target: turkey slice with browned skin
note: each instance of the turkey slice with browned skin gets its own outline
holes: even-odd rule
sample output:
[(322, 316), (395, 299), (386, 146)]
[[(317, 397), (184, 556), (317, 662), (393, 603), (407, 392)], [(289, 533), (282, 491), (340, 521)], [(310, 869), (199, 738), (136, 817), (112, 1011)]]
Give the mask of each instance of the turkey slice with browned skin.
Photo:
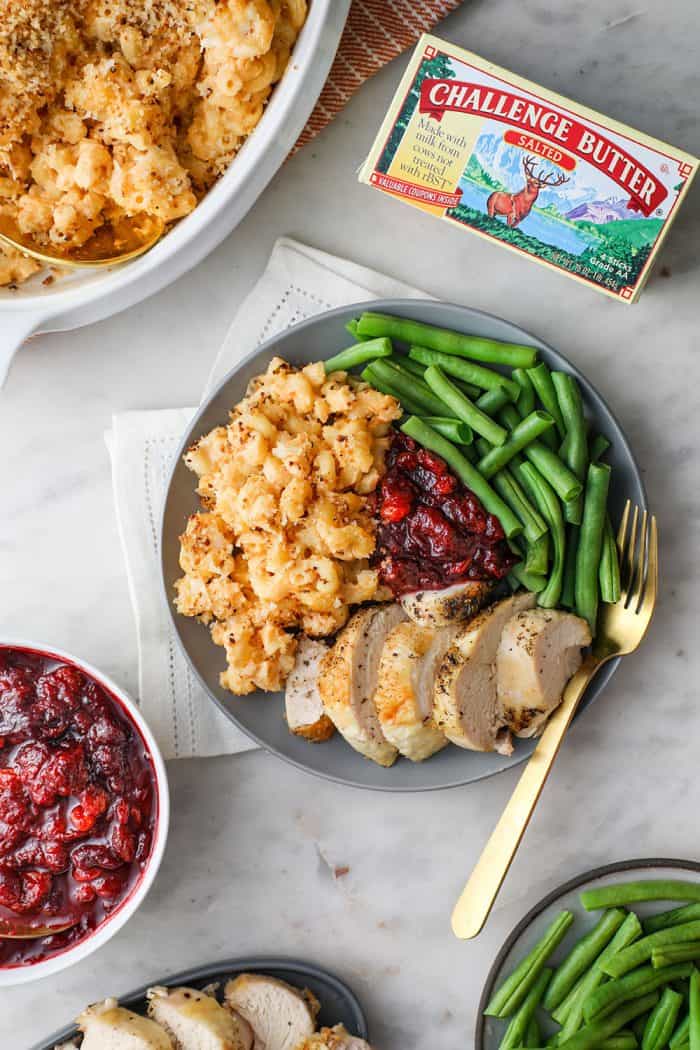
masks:
[(433, 700), (436, 672), (444, 654), (449, 647), (457, 631), (456, 627), (444, 627), (437, 630), (418, 626), (408, 620), (396, 626), (387, 637), (382, 652), (374, 701), (384, 737), (403, 755), (413, 761), (423, 761), (448, 744), (447, 737), (433, 722)]
[(420, 626), (434, 628), (468, 621), (489, 601), (495, 588), (493, 583), (485, 581), (467, 581), (437, 590), (422, 590), (403, 595), (400, 600), (405, 611), (411, 620)]
[(560, 705), (566, 684), (582, 663), (582, 649), (591, 644), (591, 633), (586, 621), (572, 614), (559, 611), (539, 608), (519, 613), (507, 622), (502, 633), (497, 653), (497, 693), (501, 716), (513, 733), (520, 737), (531, 737), (540, 733), (549, 716)]
[(148, 1014), (173, 1038), (177, 1050), (251, 1050), (253, 1043), (253, 1031), (246, 1021), (222, 1006), (214, 997), (196, 989), (185, 987), (171, 988), (158, 986), (147, 990)]
[(477, 615), (456, 637), (441, 662), (437, 675), (434, 700), (434, 721), (450, 741), (464, 748), (486, 752), (496, 750), (508, 755), (512, 750), (512, 744), (499, 710), (496, 681), (496, 657), (502, 633), (507, 622), (514, 616), (535, 604), (535, 595), (528, 592), (521, 592), (497, 603)]
[(90, 1006), (77, 1017), (77, 1024), (83, 1035), (81, 1050), (175, 1050), (175, 1044), (168, 1033), (156, 1022), (118, 1005), (117, 1000), (112, 998)]
[(299, 643), (294, 667), (287, 679), (285, 690), (285, 707), (287, 723), (292, 733), (314, 742), (327, 741), (335, 731), (334, 725), (325, 713), (318, 685), (321, 662), (328, 652), (328, 647), (322, 642), (303, 636)]
[(255, 1039), (255, 1050), (294, 1050), (315, 1032), (319, 1004), (309, 992), (303, 992), (275, 978), (257, 974), (243, 974), (227, 982), (224, 991), (224, 997), (227, 1007), (247, 1021), (253, 1031)]
[(371, 607), (357, 612), (339, 634), (333, 647), (322, 661), (319, 680), (319, 688), (326, 713), (351, 747), (368, 758), (383, 766), (391, 766), (397, 757), (397, 749), (384, 737), (374, 703), (380, 657), (387, 636), (406, 616), (399, 604), (392, 604)]

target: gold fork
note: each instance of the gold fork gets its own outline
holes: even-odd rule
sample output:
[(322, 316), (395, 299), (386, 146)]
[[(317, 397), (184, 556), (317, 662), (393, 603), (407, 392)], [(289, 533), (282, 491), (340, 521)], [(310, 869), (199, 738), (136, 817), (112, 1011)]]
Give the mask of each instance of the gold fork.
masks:
[(489, 914), (534, 810), (568, 727), (587, 686), (600, 667), (611, 659), (631, 653), (639, 646), (651, 622), (657, 597), (658, 577), (658, 534), (655, 516), (649, 520), (646, 509), (641, 514), (641, 528), (639, 507), (635, 506), (629, 531), (631, 503), (627, 500), (617, 538), (621, 576), (621, 597), (617, 603), (602, 606), (597, 636), (593, 649), (566, 687), (562, 702), (550, 719), (502, 815), (458, 900), (452, 915), (452, 927), (456, 936), (463, 939), (473, 938), (480, 932)]

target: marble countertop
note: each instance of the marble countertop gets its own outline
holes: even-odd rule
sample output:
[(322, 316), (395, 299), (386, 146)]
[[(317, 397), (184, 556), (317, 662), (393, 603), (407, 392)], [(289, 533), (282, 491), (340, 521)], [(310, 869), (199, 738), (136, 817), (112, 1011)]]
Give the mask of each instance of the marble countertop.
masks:
[[(377, 268), (447, 299), (504, 315), (569, 354), (613, 406), (642, 465), (650, 500), (661, 521), (662, 585), (658, 615), (644, 650), (624, 663), (604, 697), (570, 734), (488, 926), (475, 943), (459, 943), (449, 932), (450, 907), (517, 780), (517, 770), (463, 789), (417, 796), (373, 795), (313, 779), (263, 753), (170, 764), (173, 816), (169, 846), (155, 887), (138, 915), (103, 950), (66, 972), (37, 984), (0, 991), (0, 1044), (25, 1050), (88, 1002), (188, 966), (246, 953), (286, 954), (312, 959), (343, 975), (363, 998), (377, 1050), (449, 1050), (471, 1046), (476, 1006), (487, 970), (506, 933), (542, 894), (582, 870), (624, 857), (697, 857), (695, 761), (687, 749), (697, 727), (699, 590), (692, 574), (700, 541), (697, 463), (700, 446), (699, 270), (700, 185), (691, 192), (640, 304), (629, 308), (360, 187), (354, 177), (406, 63), (401, 58), (365, 86), (333, 126), (285, 165), (246, 220), (206, 262), (163, 293), (105, 322), (73, 333), (39, 337), (20, 353), (0, 400), (0, 634), (43, 640), (82, 655), (134, 691), (137, 678), (135, 634), (113, 510), (108, 457), (102, 435), (115, 411), (193, 403), (237, 304), (259, 275), (276, 237), (282, 233)], [(507, 67), (698, 155), (699, 17), (695, 0), (668, 0), (662, 5), (605, 0), (579, 5), (567, 0), (475, 0), (466, 3), (443, 25), (443, 34)]]

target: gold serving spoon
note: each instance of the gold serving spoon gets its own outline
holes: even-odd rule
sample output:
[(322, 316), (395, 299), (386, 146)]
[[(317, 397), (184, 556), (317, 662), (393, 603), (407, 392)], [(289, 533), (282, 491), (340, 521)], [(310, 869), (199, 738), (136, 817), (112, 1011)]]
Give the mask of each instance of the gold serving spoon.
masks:
[(51, 924), (39, 925), (4, 919), (0, 919), (0, 939), (36, 939), (61, 933), (75, 926), (78, 920), (74, 918)]
[(638, 543), (639, 508), (635, 506), (629, 533), (630, 505), (627, 501), (617, 539), (621, 571), (621, 596), (618, 603), (603, 605), (598, 635), (593, 650), (566, 687), (562, 703), (550, 719), (505, 809), (465, 887), (452, 913), (452, 927), (457, 938), (468, 939), (477, 936), (486, 921), (530, 820), (565, 734), (588, 684), (600, 667), (609, 660), (635, 651), (645, 635), (653, 615), (658, 588), (658, 539), (656, 519), (652, 517), (649, 525), (647, 512), (643, 510)]
[(114, 222), (101, 226), (83, 245), (65, 250), (50, 246), (38, 245), (31, 236), (22, 232), (13, 216), (0, 214), (0, 242), (47, 265), (71, 268), (86, 268), (116, 265), (135, 258), (149, 250), (162, 236), (166, 226), (160, 218), (143, 213), (132, 216), (123, 216)]

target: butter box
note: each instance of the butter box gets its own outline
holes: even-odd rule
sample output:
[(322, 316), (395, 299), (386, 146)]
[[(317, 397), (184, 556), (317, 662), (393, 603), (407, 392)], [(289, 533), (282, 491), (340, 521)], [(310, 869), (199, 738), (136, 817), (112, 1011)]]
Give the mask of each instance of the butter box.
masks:
[(360, 181), (457, 225), (631, 304), (638, 298), (659, 249), (697, 169), (699, 160), (537, 85), (434, 36), (422, 36), (360, 175)]

